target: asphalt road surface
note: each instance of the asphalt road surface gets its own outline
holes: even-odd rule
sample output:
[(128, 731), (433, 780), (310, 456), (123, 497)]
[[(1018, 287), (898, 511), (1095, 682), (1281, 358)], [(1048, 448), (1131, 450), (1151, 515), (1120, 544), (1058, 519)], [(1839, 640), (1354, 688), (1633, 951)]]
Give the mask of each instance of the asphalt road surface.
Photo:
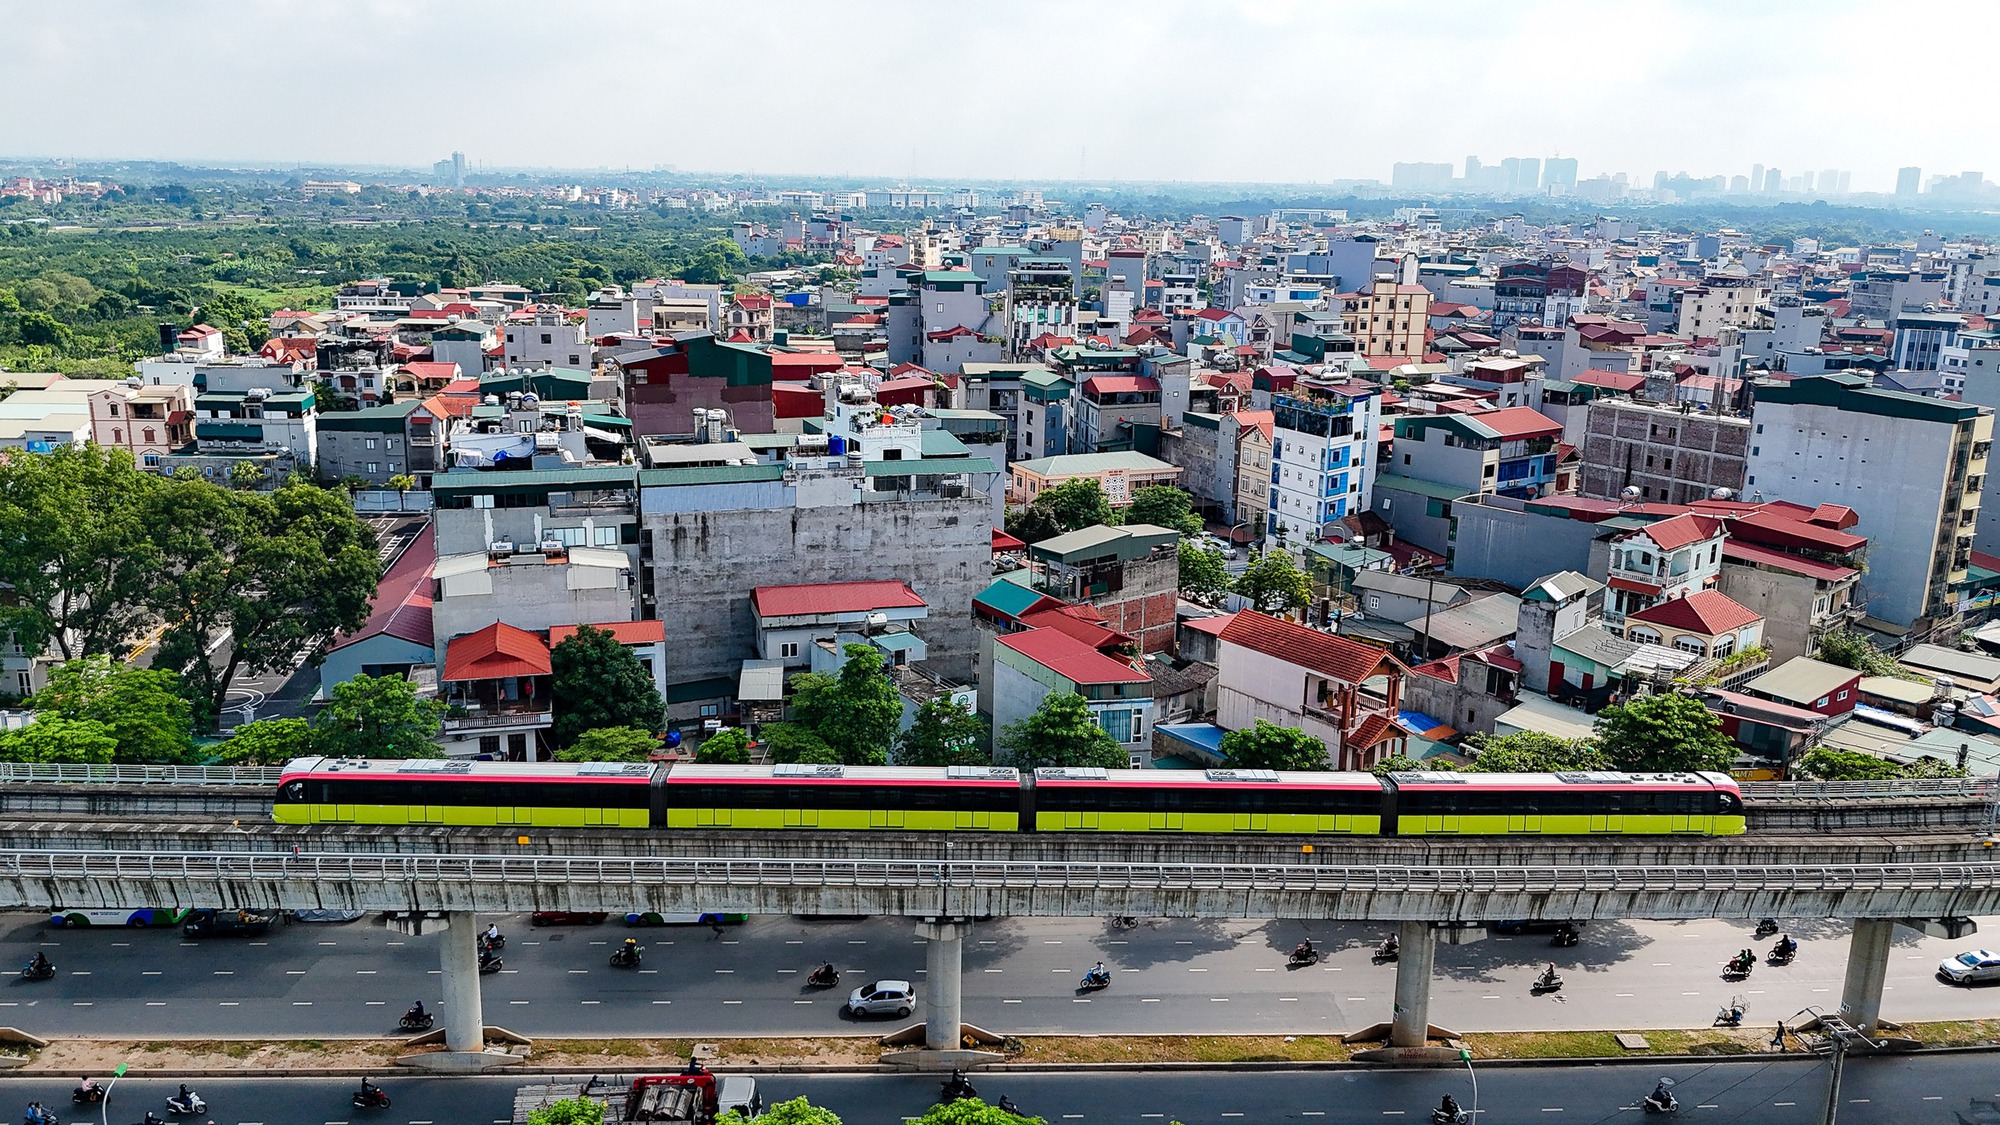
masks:
[[(1011, 919), (975, 925), (965, 953), (964, 1017), (1008, 1033), (1323, 1033), (1347, 1031), (1389, 1018), (1395, 967), (1370, 963), (1381, 927), (1297, 922), (1146, 921), (1124, 931), (1098, 919)], [(46, 926), (44, 916), (0, 915), (0, 956), (20, 966), (39, 948), (57, 964), (56, 980), (0, 985), (0, 1022), (42, 1034), (277, 1037), (358, 1036), (394, 1033), (396, 1017), (415, 999), (441, 1004), (436, 936), (407, 937), (370, 918), (343, 924), (294, 924), (261, 936), (186, 940), (175, 930), (65, 929)], [(508, 938), (502, 973), (483, 978), (486, 1021), (537, 1036), (867, 1033), (896, 1021), (854, 1021), (840, 1010), (849, 988), (875, 977), (923, 980), (925, 945), (906, 920), (830, 921), (765, 916), (715, 934), (706, 926), (627, 929), (623, 924), (533, 929), (519, 916), (497, 919)], [(1540, 935), (1439, 947), (1431, 1021), (1459, 1031), (1705, 1026), (1728, 999), (1743, 996), (1752, 1025), (1790, 1019), (1806, 1006), (1837, 1006), (1846, 961), (1846, 926), (1832, 922), (1790, 923), (1802, 951), (1790, 968), (1759, 966), (1746, 983), (1722, 982), (1720, 964), (1744, 945), (1768, 949), (1742, 922), (1593, 923), (1578, 948), (1555, 949)], [(1985, 934), (1949, 941), (1897, 930), (1884, 1014), (1905, 1021), (2000, 1015), (2000, 990), (1953, 988), (1934, 979), (1934, 967), (1946, 954), (2000, 939), (1990, 923)], [(1317, 967), (1287, 970), (1286, 953), (1307, 933), (1332, 953)], [(607, 955), (629, 933), (645, 943), (644, 968), (610, 969)], [(1073, 991), (1083, 972), (1101, 957), (1113, 971), (1113, 987), (1085, 998)], [(836, 990), (808, 990), (804, 974), (822, 958), (835, 960), (844, 975)], [(1553, 959), (1568, 981), (1561, 993), (1537, 998), (1528, 987), (1539, 968)]]
[[(1476, 1104), (1467, 1070), (1214, 1072), (976, 1073), (971, 1078), (985, 1098), (1004, 1095), (1051, 1122), (1213, 1125), (1258, 1125), (1269, 1122), (1428, 1124), (1428, 1109), (1449, 1092), (1488, 1125), (1643, 1121), (1638, 1099), (1662, 1076), (1674, 1077), (1684, 1119), (1708, 1125), (1805, 1125), (1822, 1119), (1828, 1066), (1812, 1059), (1781, 1062), (1478, 1069)], [(348, 1099), (357, 1082), (352, 1078), (203, 1080), (194, 1083), (219, 1125), (502, 1125), (510, 1119), (514, 1091), (531, 1078), (391, 1078), (379, 1079), (394, 1103), (387, 1110), (355, 1110)], [(1839, 1108), (1844, 1125), (1943, 1125), (2000, 1120), (1993, 1109), (2000, 1087), (1992, 1054), (1852, 1061), (1845, 1072)], [(938, 1095), (938, 1077), (919, 1075), (784, 1075), (758, 1076), (767, 1104), (802, 1095), (837, 1112), (848, 1125), (893, 1125), (923, 1113)], [(106, 1121), (134, 1122), (149, 1108), (162, 1114), (173, 1079), (124, 1079), (112, 1090)], [(12, 1114), (33, 1098), (66, 1111), (74, 1078), (0, 1078), (0, 1107)]]

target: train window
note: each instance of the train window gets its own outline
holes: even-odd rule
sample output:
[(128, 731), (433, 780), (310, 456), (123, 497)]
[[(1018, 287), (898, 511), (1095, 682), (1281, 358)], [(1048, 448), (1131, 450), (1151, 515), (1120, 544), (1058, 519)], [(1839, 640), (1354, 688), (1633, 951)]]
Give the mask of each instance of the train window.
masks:
[(305, 799), (307, 785), (303, 779), (286, 782), (280, 789), (277, 796), (277, 803), (302, 803)]

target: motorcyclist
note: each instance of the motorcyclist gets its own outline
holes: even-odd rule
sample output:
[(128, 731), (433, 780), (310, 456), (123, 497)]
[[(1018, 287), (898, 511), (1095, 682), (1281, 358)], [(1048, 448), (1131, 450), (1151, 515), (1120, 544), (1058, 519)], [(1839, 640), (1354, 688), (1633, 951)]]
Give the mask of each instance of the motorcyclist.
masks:
[(24, 1120), (26, 1125), (50, 1125), (54, 1119), (38, 1102), (30, 1102), (26, 1108)]
[(190, 1111), (193, 1111), (193, 1096), (187, 1084), (180, 1084), (178, 1096), (176, 1100), (179, 1105)]
[(627, 937), (619, 948), (619, 952), (626, 963), (636, 965), (640, 959), (640, 948), (636, 938)]
[(380, 1088), (373, 1085), (367, 1077), (363, 1076), (361, 1080), (361, 1086), (357, 1096), (363, 1103), (375, 1103), (380, 1101), (383, 1096)]
[(52, 970), (52, 965), (45, 953), (38, 951), (28, 967), (36, 974), (44, 973)]
[(1398, 935), (1392, 933), (1386, 937), (1380, 948), (1381, 955), (1388, 957), (1398, 956), (1399, 951), (1399, 940)]
[(1652, 1093), (1647, 1098), (1647, 1100), (1662, 1108), (1673, 1105), (1674, 1099), (1669, 1088), (1669, 1080), (1662, 1078)]
[(1300, 961), (1311, 959), (1316, 953), (1311, 939), (1307, 938), (1297, 945), (1292, 953), (1292, 959)]
[(813, 971), (808, 978), (813, 982), (830, 982), (837, 978), (837, 970), (831, 962), (824, 962)]
[(682, 1072), (683, 1076), (713, 1076), (711, 1072), (697, 1060), (691, 1058)]
[(1016, 1116), (1025, 1116), (1009, 1096), (1002, 1094), (995, 1106), (1003, 1112)]
[(103, 1093), (99, 1086), (91, 1079), (87, 1077), (80, 1078), (76, 1094), (84, 1100), (98, 1100), (102, 1098)]
[(428, 1017), (423, 1004), (419, 998), (406, 1013), (404, 1019), (410, 1022), (421, 1022)]
[(1100, 959), (1086, 975), (1086, 979), (1094, 981), (1108, 981), (1108, 970)]
[(1444, 1121), (1457, 1122), (1461, 1113), (1460, 1107), (1453, 1096), (1447, 1094), (1442, 1097), (1438, 1113), (1439, 1117)]
[(958, 1068), (954, 1068), (944, 1086), (945, 1097), (949, 1099), (962, 1099), (976, 1096), (976, 1091)]
[(497, 923), (490, 923), (489, 927), (484, 936), (487, 943), (492, 944), (497, 942), (500, 936), (497, 927)]
[(1774, 952), (1780, 959), (1790, 959), (1796, 954), (1797, 942), (1787, 934), (1780, 937), (1774, 948)]
[(149, 1109), (146, 1113), (141, 1125), (168, 1125), (164, 1119), (160, 1118)]

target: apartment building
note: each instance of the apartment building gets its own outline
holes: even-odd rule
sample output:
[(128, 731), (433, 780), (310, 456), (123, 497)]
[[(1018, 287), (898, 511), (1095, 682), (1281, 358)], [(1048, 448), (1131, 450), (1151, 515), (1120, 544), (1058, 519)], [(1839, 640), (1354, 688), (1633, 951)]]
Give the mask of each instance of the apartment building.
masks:
[(1625, 489), (1635, 488), (1640, 502), (1688, 503), (1712, 497), (1718, 489), (1743, 490), (1751, 438), (1749, 418), (1699, 411), (1690, 404), (1663, 405), (1622, 398), (1603, 398), (1588, 404), (1580, 453), (1579, 494), (1590, 499), (1625, 500)]
[(1271, 493), (1265, 533), (1266, 546), (1276, 546), (1282, 540), (1302, 545), (1316, 541), (1348, 515), (1371, 508), (1379, 434), (1380, 388), (1376, 384), (1300, 378), (1287, 390), (1271, 395), (1273, 420)]

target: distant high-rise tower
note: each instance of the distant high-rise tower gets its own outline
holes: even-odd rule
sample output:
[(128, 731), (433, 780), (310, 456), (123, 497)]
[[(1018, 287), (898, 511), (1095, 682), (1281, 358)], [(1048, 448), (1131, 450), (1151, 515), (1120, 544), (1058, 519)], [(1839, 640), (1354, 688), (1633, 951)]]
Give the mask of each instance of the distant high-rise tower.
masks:
[(465, 183), (465, 157), (462, 152), (454, 151), (450, 158), (452, 170), (452, 185), (456, 188), (463, 188)]
[(1778, 168), (1771, 168), (1764, 174), (1763, 191), (1769, 193), (1774, 193), (1781, 190), (1783, 182), (1782, 170)]
[(1895, 191), (1895, 195), (1905, 197), (1914, 197), (1920, 193), (1921, 175), (1921, 167), (1903, 167), (1898, 170)]
[(1547, 159), (1543, 166), (1541, 181), (1541, 186), (1544, 192), (1556, 187), (1565, 193), (1574, 191), (1577, 183), (1577, 160), (1573, 158), (1552, 157)]
[(1765, 169), (1761, 163), (1753, 164), (1753, 168), (1749, 177), (1749, 190), (1753, 192), (1763, 190), (1765, 178)]

